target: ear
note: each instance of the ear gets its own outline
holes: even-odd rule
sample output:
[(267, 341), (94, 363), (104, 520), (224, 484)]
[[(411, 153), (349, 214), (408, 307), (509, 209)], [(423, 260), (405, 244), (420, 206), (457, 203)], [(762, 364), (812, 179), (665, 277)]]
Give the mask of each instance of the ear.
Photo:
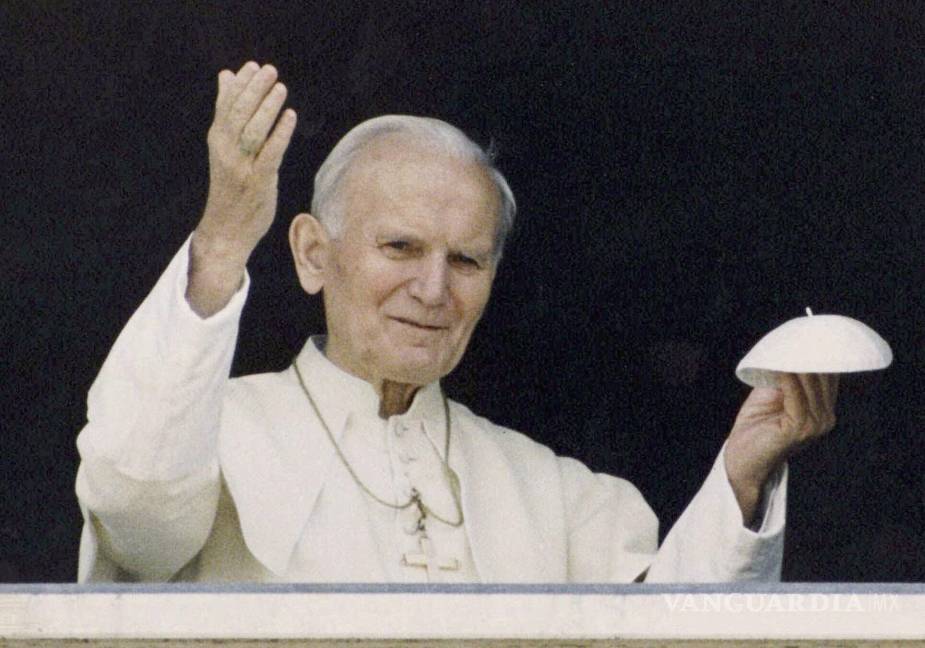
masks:
[(289, 229), (289, 240), (296, 271), (301, 285), (308, 294), (317, 294), (323, 287), (326, 264), (330, 243), (329, 237), (325, 228), (315, 217), (307, 213), (300, 213), (293, 219)]

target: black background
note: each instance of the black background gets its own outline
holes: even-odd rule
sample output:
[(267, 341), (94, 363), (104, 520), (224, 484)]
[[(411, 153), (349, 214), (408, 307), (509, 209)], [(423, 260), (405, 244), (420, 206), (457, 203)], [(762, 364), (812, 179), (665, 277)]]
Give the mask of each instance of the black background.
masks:
[(338, 138), (362, 119), (389, 111), (433, 115), (457, 124), (482, 143), (494, 142), (521, 209), (488, 309), (462, 364), (445, 382), (452, 397), (597, 469), (627, 477), (643, 491), (667, 530), (701, 484), (748, 389), (734, 378), (734, 365), (762, 334), (808, 307), (861, 319), (890, 341), (897, 359), (889, 371), (845, 377), (836, 431), (791, 462), (785, 580), (925, 581), (925, 452), (923, 448), (923, 323), (925, 14), (920, 3), (702, 3), (348, 2), (28, 2), (0, 4), (2, 177), (0, 346), (6, 369), (1, 388), (0, 581), (73, 581), (81, 520), (72, 491), (78, 459), (73, 442), (85, 419), (85, 394), (115, 336), (195, 224), (204, 201), (207, 174), (205, 141), (218, 71), (252, 59), (276, 64), (301, 120), (282, 171), (279, 220), (251, 259), (252, 290), (243, 320), (234, 373), (281, 369), (323, 322), (321, 308), (298, 289), (284, 237), (290, 216), (309, 207), (312, 174)]

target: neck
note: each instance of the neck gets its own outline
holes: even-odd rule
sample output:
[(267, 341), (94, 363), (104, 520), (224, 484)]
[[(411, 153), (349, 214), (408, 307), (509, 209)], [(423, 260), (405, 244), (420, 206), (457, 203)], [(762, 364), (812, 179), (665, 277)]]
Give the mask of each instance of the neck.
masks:
[(379, 416), (382, 418), (388, 418), (389, 416), (402, 414), (406, 412), (410, 406), (418, 387), (417, 385), (395, 382), (388, 380), (384, 380), (377, 390), (380, 396), (380, 401)]
[(320, 350), (330, 361), (341, 369), (354, 376), (362, 379), (370, 383), (376, 391), (380, 398), (379, 417), (384, 418), (405, 413), (409, 408), (419, 385), (397, 382), (383, 378), (380, 383), (378, 378), (374, 378), (362, 371), (362, 367), (355, 366), (347, 360), (350, 356), (339, 353), (340, 346), (335, 338), (329, 334)]

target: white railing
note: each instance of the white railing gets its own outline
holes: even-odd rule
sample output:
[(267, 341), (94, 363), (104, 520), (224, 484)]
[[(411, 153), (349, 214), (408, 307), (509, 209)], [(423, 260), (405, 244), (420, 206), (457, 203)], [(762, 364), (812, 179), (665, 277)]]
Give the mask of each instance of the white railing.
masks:
[(901, 584), (639, 585), (494, 585), (490, 586), (238, 584), (226, 585), (103, 585), (85, 586), (52, 584), (44, 585), (0, 585), (0, 637), (29, 639), (104, 638), (172, 639), (397, 638), (593, 639), (600, 638), (649, 639), (925, 639), (925, 585)]

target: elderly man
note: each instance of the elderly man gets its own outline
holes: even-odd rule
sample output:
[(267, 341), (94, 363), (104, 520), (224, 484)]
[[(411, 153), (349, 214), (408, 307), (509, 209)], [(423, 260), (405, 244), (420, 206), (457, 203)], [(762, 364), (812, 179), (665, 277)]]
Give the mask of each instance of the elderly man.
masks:
[(307, 293), (323, 295), (328, 335), (310, 338), (289, 370), (228, 380), (240, 313), (248, 290), (245, 262), (275, 217), (278, 168), (295, 127), (295, 112), (282, 109), (287, 91), (272, 67), (248, 63), (236, 73), (221, 71), (214, 123), (209, 131), (210, 189), (202, 220), (118, 338), (88, 396), (88, 423), (77, 441), (82, 458), (76, 488), (86, 522), (81, 544), (80, 580), (408, 581), (523, 582), (774, 579), (780, 575), (787, 455), (833, 425), (834, 383), (820, 376), (783, 376), (780, 389), (755, 390), (747, 399), (709, 477), (661, 546), (657, 547), (657, 520), (637, 490), (619, 478), (591, 473), (585, 466), (475, 415), (443, 395), (438, 381), (456, 366), (485, 307), (514, 212), (514, 196), (485, 153), (454, 127), (434, 119), (386, 116), (358, 125), (335, 147), (317, 174), (311, 214), (296, 215), (290, 227), (290, 243), (300, 283)]

